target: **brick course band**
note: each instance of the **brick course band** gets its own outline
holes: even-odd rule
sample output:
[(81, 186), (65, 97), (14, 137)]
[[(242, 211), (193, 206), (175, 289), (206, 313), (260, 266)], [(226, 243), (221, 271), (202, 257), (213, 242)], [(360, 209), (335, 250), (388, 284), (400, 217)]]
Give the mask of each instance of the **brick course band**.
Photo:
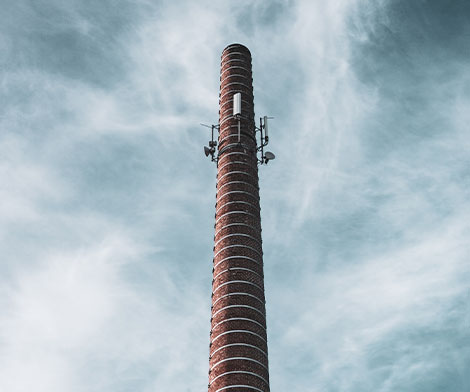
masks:
[(240, 292), (235, 292), (233, 293), (225, 294), (225, 295), (218, 297), (213, 303), (214, 308), (215, 306), (220, 300), (233, 296), (245, 296), (253, 298), (263, 304), (265, 302), (256, 296), (248, 293)]
[(235, 203), (245, 204), (251, 206), (256, 211), (258, 211), (258, 206), (259, 204), (257, 200), (253, 198), (249, 197), (251, 193), (245, 193), (239, 192), (236, 194), (231, 192), (231, 196), (224, 199), (223, 200), (223, 201), (216, 204), (216, 212), (218, 213), (221, 208)]
[[(256, 214), (253, 214), (249, 212), (241, 210), (236, 210), (238, 211), (230, 211), (223, 214), (216, 219), (216, 225), (218, 224), (221, 219), (228, 215), (232, 215), (236, 214), (237, 216), (242, 215), (250, 216), (255, 218), (259, 218), (260, 217)], [(256, 221), (255, 219), (254, 221)]]
[(242, 280), (232, 280), (228, 281), (225, 281), (217, 286), (216, 287), (213, 291), (214, 296), (216, 292), (217, 291), (223, 287), (228, 285), (237, 283), (242, 284), (246, 284), (255, 287), (261, 291), (262, 292), (264, 291), (262, 287), (254, 283), (248, 281)]
[(252, 162), (253, 166), (256, 166), (256, 160), (251, 153), (248, 153), (244, 151), (237, 151), (233, 152), (227, 153), (222, 156), (219, 156), (219, 166), (221, 166), (222, 165), (221, 160), (225, 158), (229, 161), (233, 161), (233, 158), (230, 157), (230, 155), (240, 155), (247, 159), (248, 159)]
[[(249, 234), (255, 238), (260, 238), (259, 233), (255, 227), (246, 224), (240, 223), (232, 223), (217, 230), (214, 236), (214, 240), (217, 241), (223, 236), (227, 234), (238, 233)], [(261, 242), (261, 239), (258, 240)]]
[(233, 268), (233, 265), (239, 265), (233, 263), (234, 260), (238, 261), (240, 261), (238, 260), (251, 262), (259, 266), (261, 265), (261, 263), (255, 259), (247, 256), (241, 256), (237, 255), (239, 256), (230, 256), (221, 260), (218, 261), (217, 264), (214, 264), (214, 272), (217, 267), (221, 264), (225, 262), (229, 263), (230, 262)]
[(225, 335), (230, 334), (248, 334), (253, 335), (262, 340), (265, 341), (265, 339), (260, 335), (256, 333), (249, 330), (231, 330), (221, 333), (214, 338), (211, 343), (213, 344), (215, 341)]
[(218, 182), (222, 180), (225, 176), (236, 174), (241, 174), (250, 176), (253, 179), (258, 179), (253, 174), (248, 171), (240, 170), (232, 170), (234, 171), (223, 172), (225, 173), (219, 172), (219, 174), (223, 174), (219, 177), (218, 175)]
[(214, 351), (210, 358), (214, 358), (214, 361), (218, 361), (222, 358), (242, 356), (256, 359), (259, 362), (265, 364), (267, 367), (267, 356), (261, 351), (256, 350), (253, 345), (247, 344), (239, 345), (229, 344), (221, 347)]
[(258, 327), (261, 327), (265, 331), (265, 327), (260, 323), (255, 320), (253, 320), (248, 318), (240, 317), (233, 317), (235, 318), (231, 318), (225, 319), (219, 322), (214, 324), (212, 327), (212, 332), (213, 332), (221, 325), (225, 323), (230, 323), (234, 325), (239, 325), (236, 323), (242, 323), (242, 325), (246, 325), (246, 323), (252, 323)]
[[(219, 187), (217, 187), (219, 191), (226, 186), (232, 185), (237, 185), (243, 189), (240, 190), (245, 190), (242, 188), (246, 185), (253, 188), (253, 194), (256, 194), (258, 190), (258, 186), (248, 182), (244, 181), (229, 181), (231, 182), (226, 182), (222, 185)], [(219, 184), (220, 183), (216, 184), (219, 185)]]
[[(215, 246), (217, 246), (218, 242), (219, 242), (230, 237), (246, 237), (256, 242), (260, 245), (261, 245), (261, 240), (258, 239), (250, 235), (245, 233), (241, 233), (235, 232), (236, 233), (231, 233), (224, 236), (217, 241), (216, 240)], [(238, 201), (236, 202), (230, 202), (233, 203), (239, 203)]]
[(219, 173), (222, 173), (227, 166), (232, 165), (237, 165), (236, 167), (240, 170), (241, 168), (239, 165), (246, 165), (250, 167), (251, 169), (252, 164), (248, 162), (244, 161), (231, 161), (222, 166), (219, 166)]
[(225, 345), (213, 351), (211, 355), (213, 356), (214, 355), (221, 350), (226, 349), (230, 347), (245, 347), (252, 348), (258, 351), (264, 355), (267, 359), (267, 353), (259, 348), (259, 347), (253, 345), (242, 343), (233, 343), (235, 344), (231, 344)]
[(229, 269), (224, 267), (226, 265), (221, 265), (214, 269), (214, 276), (213, 281), (217, 281), (218, 276), (225, 273), (230, 274), (235, 271), (245, 271), (249, 272), (254, 275), (262, 281), (263, 277), (262, 273), (262, 269), (255, 265), (244, 262), (244, 260), (240, 260), (242, 261), (237, 261), (236, 266), (231, 266)]
[(218, 180), (222, 178), (223, 176), (224, 175), (233, 171), (244, 171), (248, 170), (255, 177), (257, 176), (257, 172), (254, 170), (249, 170), (253, 167), (251, 162), (241, 161), (233, 161), (219, 167), (218, 178)]
[[(217, 336), (213, 340), (210, 345), (210, 349), (215, 350), (225, 345), (235, 343), (244, 343), (258, 346), (263, 348), (267, 350), (267, 342), (262, 339), (263, 328), (258, 332), (254, 332), (246, 329), (244, 330), (231, 330)], [(211, 358), (212, 363), (216, 360)]]
[[(261, 279), (262, 279), (262, 277), (258, 272), (253, 270), (249, 268), (241, 267), (231, 267), (230, 269), (226, 269), (219, 272), (218, 271), (216, 275), (214, 271), (214, 281), (216, 281), (219, 276), (220, 275), (224, 273), (229, 273), (232, 271), (247, 271), (256, 275)], [(213, 301), (213, 305), (215, 304)]]
[(267, 382), (267, 380), (255, 373), (247, 371), (229, 371), (231, 372), (226, 372), (221, 374), (214, 378), (212, 380), (210, 383), (211, 384), (217, 380), (218, 378), (231, 374), (247, 374), (252, 375), (259, 378), (265, 382), (266, 384)]
[(237, 389), (241, 390), (246, 389), (250, 391), (264, 392), (266, 391), (249, 385), (227, 385), (229, 386), (225, 386), (216, 390), (215, 391), (215, 392), (219, 392), (224, 391), (230, 389)]
[[(232, 391), (236, 392), (247, 391), (269, 392), (269, 384), (263, 263), (259, 194), (258, 165), (254, 113), (251, 55), (247, 48), (239, 44), (233, 44), (224, 49), (221, 59), (219, 106), (219, 125), (216, 196), (211, 318), (209, 373), (208, 392)], [(241, 117), (236, 119), (233, 115), (233, 102), (235, 93), (241, 93)]]

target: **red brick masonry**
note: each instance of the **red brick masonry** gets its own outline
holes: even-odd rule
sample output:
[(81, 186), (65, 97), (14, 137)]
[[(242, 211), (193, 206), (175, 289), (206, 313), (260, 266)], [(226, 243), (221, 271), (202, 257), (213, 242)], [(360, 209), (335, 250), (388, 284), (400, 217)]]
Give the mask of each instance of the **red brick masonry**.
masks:
[[(269, 392), (269, 383), (265, 307), (259, 193), (254, 114), (251, 55), (247, 48), (238, 44), (233, 44), (224, 49), (222, 53), (219, 122), (217, 192), (212, 300), (211, 332), (210, 339), (209, 392)], [(238, 143), (238, 120), (233, 117), (233, 96), (240, 91), (242, 100), (241, 139)]]

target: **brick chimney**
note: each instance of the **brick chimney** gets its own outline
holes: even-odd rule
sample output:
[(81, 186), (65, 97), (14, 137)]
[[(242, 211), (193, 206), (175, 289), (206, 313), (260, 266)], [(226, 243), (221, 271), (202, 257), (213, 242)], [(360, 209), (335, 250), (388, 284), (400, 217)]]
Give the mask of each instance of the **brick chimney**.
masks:
[[(218, 153), (217, 164), (217, 180), (212, 295), (209, 373), (209, 392), (269, 391), (269, 383), (262, 245), (259, 197), (258, 164), (256, 149), (251, 57), (250, 51), (244, 46), (239, 44), (231, 44), (224, 49), (221, 59)], [(241, 117), (233, 116), (233, 102), (235, 93), (241, 93)]]

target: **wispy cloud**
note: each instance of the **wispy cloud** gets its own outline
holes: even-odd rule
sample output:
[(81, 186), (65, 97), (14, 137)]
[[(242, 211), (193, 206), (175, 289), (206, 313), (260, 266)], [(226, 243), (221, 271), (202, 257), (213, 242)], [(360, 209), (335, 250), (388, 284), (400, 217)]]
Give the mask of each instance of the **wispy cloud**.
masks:
[[(284, 326), (285, 333), (280, 341), (283, 351), (294, 351), (307, 362), (297, 372), (295, 360), (288, 364), (295, 377), (310, 379), (319, 390), (327, 386), (344, 390), (352, 390), (359, 387), (365, 390), (392, 390), (398, 386), (407, 390), (414, 390), (432, 374), (447, 366), (453, 368), (454, 382), (463, 387), (468, 384), (463, 368), (468, 359), (469, 351), (460, 344), (469, 331), (465, 324), (468, 296), (468, 270), (465, 266), (468, 252), (466, 244), (469, 229), (459, 221), (452, 221), (427, 237), (384, 255), (370, 258), (365, 257), (359, 262), (317, 272), (314, 278), (301, 279), (297, 284), (299, 288), (277, 300), (284, 302), (287, 308), (294, 299), (304, 310), (298, 317), (291, 311), (285, 319), (278, 322)], [(271, 305), (270, 310), (276, 311), (276, 306)], [(339, 380), (338, 373), (344, 375)]]
[(267, 3), (248, 0), (236, 3), (119, 1), (91, 4), (72, 1), (10, 2), (2, 15), (0, 46), (3, 53), (0, 95), (0, 223), (1, 281), (0, 352), (0, 389), (10, 391), (202, 390), (207, 382), (210, 284), (215, 168), (205, 160), (201, 150), (209, 135), (199, 122), (217, 122), (219, 55), (226, 43), (242, 42), (253, 51), (256, 115), (273, 114), (270, 147), (278, 157), (260, 172), (272, 389), (338, 391), (462, 391), (470, 387), (464, 366), (469, 362), (468, 223), (468, 92), (467, 61), (462, 55), (465, 2), (457, 2), (447, 8), (432, 1), (417, 5), (384, 1), (275, 1)]

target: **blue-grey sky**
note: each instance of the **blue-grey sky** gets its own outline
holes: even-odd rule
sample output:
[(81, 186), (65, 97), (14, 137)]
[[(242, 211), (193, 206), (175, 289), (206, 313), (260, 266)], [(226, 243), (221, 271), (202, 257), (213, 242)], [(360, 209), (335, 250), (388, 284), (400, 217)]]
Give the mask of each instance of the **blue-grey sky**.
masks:
[(203, 391), (207, 386), (210, 303), (216, 167), (202, 154), (210, 133), (198, 123), (217, 123), (220, 53), (226, 45), (239, 41), (250, 48), (253, 58), (256, 115), (272, 115), (270, 148), (278, 158), (260, 171), (271, 384), (272, 391), (315, 392), (470, 392), (470, 132), (470, 2), (463, 0), (280, 0), (276, 1), (0, 0), (0, 390), (7, 392), (66, 392)]

